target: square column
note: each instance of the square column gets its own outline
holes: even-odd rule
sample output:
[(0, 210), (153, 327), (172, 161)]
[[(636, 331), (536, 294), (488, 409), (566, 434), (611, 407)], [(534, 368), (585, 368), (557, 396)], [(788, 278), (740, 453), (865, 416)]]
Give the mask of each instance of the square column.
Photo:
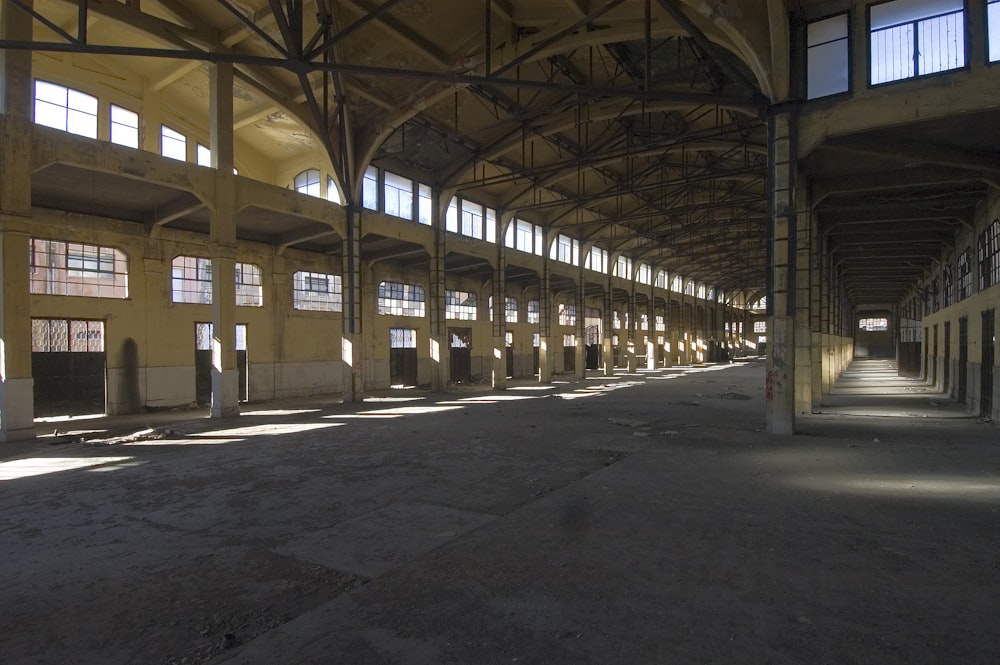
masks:
[(432, 194), (432, 226), (434, 237), (434, 242), (430, 258), (429, 288), (430, 346), (429, 352), (432, 364), (432, 387), (435, 392), (446, 392), (450, 377), (450, 347), (447, 329), (445, 299), (445, 239), (444, 217), (442, 213), (440, 192), (435, 188)]
[(613, 324), (613, 302), (610, 284), (606, 284), (603, 296), (602, 323), (602, 364), (604, 376), (609, 377), (614, 375), (614, 361), (613, 338), (614, 333)]
[(548, 257), (548, 251), (543, 257), (543, 273), (540, 280), (539, 293), (539, 307), (540, 311), (539, 330), (539, 383), (548, 383), (552, 377), (552, 355), (553, 351), (551, 334), (553, 309), (552, 304), (551, 281), (551, 269)]
[(795, 161), (794, 116), (791, 112), (771, 110), (768, 119), (768, 159), (769, 259), (767, 308), (768, 324), (768, 342), (766, 388), (766, 427), (768, 434), (793, 435), (795, 427), (796, 350), (795, 337), (797, 232), (795, 182)]
[[(34, 438), (34, 382), (32, 377), (29, 269), (29, 251), (31, 210), (32, 135), (31, 110), (33, 97), (31, 55), (30, 51), (0, 50), (0, 442)], [(29, 15), (9, 2), (3, 2), (0, 8), (0, 37), (15, 40), (31, 34), (32, 22)]]
[(575, 293), (576, 320), (575, 331), (575, 377), (581, 379), (586, 378), (586, 326), (585, 289), (583, 279), (583, 271), (581, 266)]
[(210, 65), (210, 118), (212, 165), (215, 169), (216, 187), (214, 207), (210, 227), (212, 266), (212, 389), (211, 414), (213, 418), (239, 415), (239, 376), (236, 360), (236, 316), (235, 312), (236, 268), (235, 181), (233, 173), (233, 67), (230, 62)]
[(492, 387), (496, 390), (504, 390), (506, 386), (507, 367), (506, 358), (507, 351), (506, 344), (506, 309), (505, 268), (502, 255), (502, 242), (497, 244), (501, 246), (497, 251), (501, 254), (499, 266), (493, 270), (492, 309), (493, 346), (492, 353)]

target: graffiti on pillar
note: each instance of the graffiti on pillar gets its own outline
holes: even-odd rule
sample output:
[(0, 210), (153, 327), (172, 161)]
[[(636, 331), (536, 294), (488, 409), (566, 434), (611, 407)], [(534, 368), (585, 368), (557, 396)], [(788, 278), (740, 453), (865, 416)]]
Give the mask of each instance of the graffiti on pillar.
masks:
[(776, 391), (781, 390), (788, 377), (787, 373), (772, 369), (768, 371), (766, 379), (766, 401), (773, 401), (775, 396)]

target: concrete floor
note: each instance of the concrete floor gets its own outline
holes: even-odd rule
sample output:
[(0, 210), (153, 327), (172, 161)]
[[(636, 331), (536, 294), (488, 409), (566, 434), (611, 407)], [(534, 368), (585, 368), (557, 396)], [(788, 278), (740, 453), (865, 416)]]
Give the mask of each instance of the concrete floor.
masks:
[[(818, 414), (801, 416), (799, 437), (771, 437), (762, 432), (764, 367), (760, 363), (667, 370), (538, 386), (526, 383), (499, 394), (471, 389), (442, 396), (413, 390), (386, 393), (358, 406), (322, 401), (248, 407), (239, 419), (213, 421), (184, 412), (139, 420), (104, 419), (47, 425), (70, 433), (0, 450), (0, 590), (0, 660), (4, 663), (267, 663), (462, 664), (823, 663), (1000, 663), (1000, 435), (993, 425), (968, 416), (946, 399), (878, 362), (856, 363)], [(106, 428), (134, 430), (148, 422), (171, 430), (164, 438), (94, 444)]]

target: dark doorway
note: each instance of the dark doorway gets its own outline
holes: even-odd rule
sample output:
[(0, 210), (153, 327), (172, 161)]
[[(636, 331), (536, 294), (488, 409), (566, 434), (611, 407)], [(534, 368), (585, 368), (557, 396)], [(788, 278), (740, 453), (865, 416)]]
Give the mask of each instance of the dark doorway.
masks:
[(236, 324), (236, 360), (238, 375), (238, 402), (248, 402), (249, 398), (248, 369), (248, 353), (247, 324)]
[(457, 383), (462, 382), (470, 383), (472, 379), (471, 372), (471, 350), (472, 332), (471, 328), (454, 328), (448, 327), (450, 354), (450, 380)]
[(34, 413), (35, 417), (102, 414), (106, 412), (106, 356), (104, 342), (104, 321), (53, 319), (32, 319), (32, 374), (34, 381)]
[(505, 353), (506, 375), (509, 379), (514, 376), (514, 360), (513, 337), (512, 332), (508, 331), (505, 334)]
[(982, 331), (981, 346), (982, 350), (981, 373), (980, 406), (980, 415), (987, 418), (991, 417), (992, 413), (993, 391), (993, 372), (995, 360), (995, 310), (991, 309), (982, 312)]
[(959, 317), (959, 346), (958, 369), (956, 399), (960, 402), (964, 403), (967, 397), (968, 349), (968, 317)]
[(207, 406), (211, 405), (212, 389), (212, 323), (202, 322), (196, 322), (195, 372), (196, 390), (196, 401), (199, 406)]
[(563, 346), (564, 363), (563, 364), (564, 372), (567, 373), (575, 372), (576, 366), (576, 344), (574, 335), (564, 335)]
[(533, 333), (533, 373), (537, 375), (540, 371), (540, 333)]
[(394, 386), (415, 386), (417, 382), (417, 355), (416, 330), (411, 329), (394, 328), (390, 330), (390, 383)]

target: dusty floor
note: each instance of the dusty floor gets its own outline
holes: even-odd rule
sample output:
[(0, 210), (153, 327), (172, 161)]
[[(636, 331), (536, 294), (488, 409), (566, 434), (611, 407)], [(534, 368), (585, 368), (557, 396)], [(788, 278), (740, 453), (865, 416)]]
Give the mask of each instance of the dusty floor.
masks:
[[(994, 426), (965, 416), (945, 399), (872, 363), (857, 367), (817, 415), (801, 417), (801, 436), (780, 438), (763, 434), (763, 364), (751, 363), (692, 371), (673, 370), (512, 389), (502, 394), (468, 390), (443, 396), (406, 390), (357, 406), (312, 401), (300, 407), (252, 406), (238, 420), (212, 421), (178, 413), (155, 422), (173, 432), (162, 439), (104, 445), (73, 443), (74, 433), (1, 450), (0, 497), (0, 663), (397, 664), (1000, 663), (1000, 435)], [(63, 432), (106, 422), (60, 424)]]

